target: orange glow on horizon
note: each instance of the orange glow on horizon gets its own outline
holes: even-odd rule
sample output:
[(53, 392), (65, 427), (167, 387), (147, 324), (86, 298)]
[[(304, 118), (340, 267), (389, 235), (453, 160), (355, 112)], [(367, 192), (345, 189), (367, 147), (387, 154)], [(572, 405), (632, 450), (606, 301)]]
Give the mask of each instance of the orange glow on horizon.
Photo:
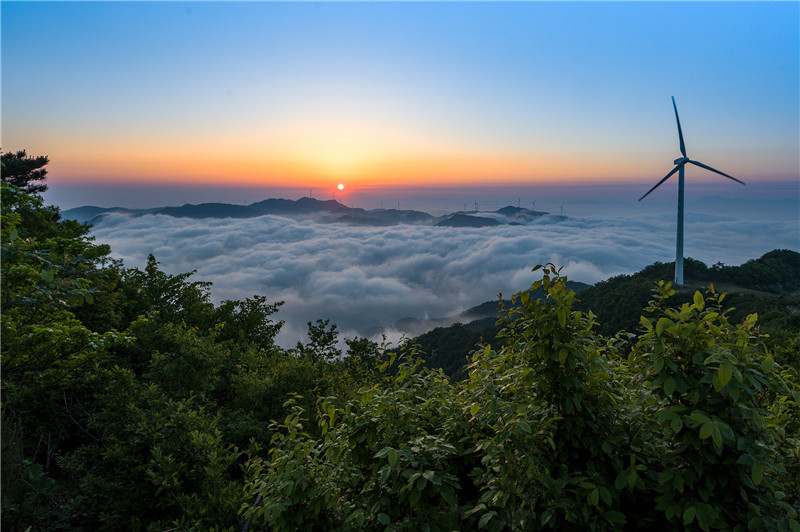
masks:
[(366, 159), (344, 171), (299, 159), (281, 159), (255, 155), (210, 153), (200, 156), (190, 156), (182, 150), (155, 152), (148, 150), (110, 150), (103, 152), (92, 152), (90, 156), (82, 157), (72, 153), (50, 153), (52, 178), (71, 182), (104, 183), (199, 185), (328, 187), (347, 181), (351, 187), (487, 185), (503, 183), (547, 183), (556, 181), (597, 182), (612, 176), (617, 180), (627, 181), (639, 179), (648, 173), (648, 168), (634, 165), (624, 168), (615, 168), (611, 161), (589, 161), (567, 156), (539, 156), (535, 155), (448, 153), (431, 155)]

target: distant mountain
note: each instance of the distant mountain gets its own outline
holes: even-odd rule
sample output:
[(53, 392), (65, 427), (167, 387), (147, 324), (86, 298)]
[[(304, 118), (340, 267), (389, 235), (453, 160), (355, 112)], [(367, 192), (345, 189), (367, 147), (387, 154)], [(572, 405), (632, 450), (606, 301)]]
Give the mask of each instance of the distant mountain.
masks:
[(460, 213), (455, 213), (439, 221), (434, 225), (438, 226), (459, 227), (484, 227), (501, 225), (501, 223), (495, 219), (469, 215)]
[(517, 225), (530, 223), (549, 213), (508, 206), (493, 212), (477, 212), (468, 214), (461, 212), (438, 217), (417, 210), (377, 209), (368, 210), (349, 207), (335, 200), (321, 200), (305, 197), (298, 200), (277, 199), (273, 198), (246, 205), (219, 203), (207, 203), (145, 209), (131, 209), (116, 207), (106, 208), (94, 206), (86, 206), (65, 210), (61, 213), (63, 217), (83, 222), (97, 223), (105, 216), (111, 214), (123, 214), (129, 216), (140, 216), (157, 214), (185, 218), (246, 218), (271, 215), (301, 218), (313, 218), (322, 223), (343, 223), (351, 225), (388, 226), (403, 224), (420, 224), (453, 227), (485, 227), (506, 224)]
[(94, 206), (84, 206), (67, 210), (61, 211), (62, 218), (72, 219), (83, 223), (87, 222), (91, 222), (99, 216), (110, 213), (118, 213), (135, 216), (140, 216), (146, 214), (153, 214), (160, 209), (132, 209), (117, 207), (105, 208)]

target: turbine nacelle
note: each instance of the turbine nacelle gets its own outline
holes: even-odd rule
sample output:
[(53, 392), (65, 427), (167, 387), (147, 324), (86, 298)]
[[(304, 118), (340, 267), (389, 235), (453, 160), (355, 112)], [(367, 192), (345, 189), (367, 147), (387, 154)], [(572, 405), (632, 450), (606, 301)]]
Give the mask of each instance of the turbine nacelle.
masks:
[(684, 157), (676, 159), (673, 162), (675, 165), (684, 164), (691, 161), (690, 160), (688, 157)]

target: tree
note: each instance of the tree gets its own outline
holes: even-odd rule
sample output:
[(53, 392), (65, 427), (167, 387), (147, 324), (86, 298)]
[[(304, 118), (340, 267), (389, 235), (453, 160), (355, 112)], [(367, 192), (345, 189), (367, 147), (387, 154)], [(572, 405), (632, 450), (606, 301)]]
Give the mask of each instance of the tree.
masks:
[(341, 350), (337, 348), (338, 336), (338, 330), (335, 324), (330, 325), (330, 319), (323, 320), (319, 319), (314, 323), (308, 322), (308, 331), (309, 343), (305, 345), (298, 341), (296, 348), (297, 352), (321, 357), (326, 360), (331, 361), (341, 356)]
[(17, 187), (29, 194), (34, 194), (43, 192), (47, 190), (47, 185), (42, 182), (46, 179), (47, 170), (43, 167), (48, 164), (49, 160), (47, 156), (28, 156), (25, 150), (20, 150), (14, 153), (6, 153), (2, 154), (2, 180), (7, 183)]

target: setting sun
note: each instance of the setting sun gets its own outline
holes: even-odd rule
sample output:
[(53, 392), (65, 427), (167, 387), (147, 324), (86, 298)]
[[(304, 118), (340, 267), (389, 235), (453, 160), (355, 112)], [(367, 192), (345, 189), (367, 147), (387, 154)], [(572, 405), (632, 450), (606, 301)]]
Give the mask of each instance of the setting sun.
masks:
[(336, 187), (340, 190), (343, 190), (344, 189), (344, 185), (342, 184), (340, 184)]

